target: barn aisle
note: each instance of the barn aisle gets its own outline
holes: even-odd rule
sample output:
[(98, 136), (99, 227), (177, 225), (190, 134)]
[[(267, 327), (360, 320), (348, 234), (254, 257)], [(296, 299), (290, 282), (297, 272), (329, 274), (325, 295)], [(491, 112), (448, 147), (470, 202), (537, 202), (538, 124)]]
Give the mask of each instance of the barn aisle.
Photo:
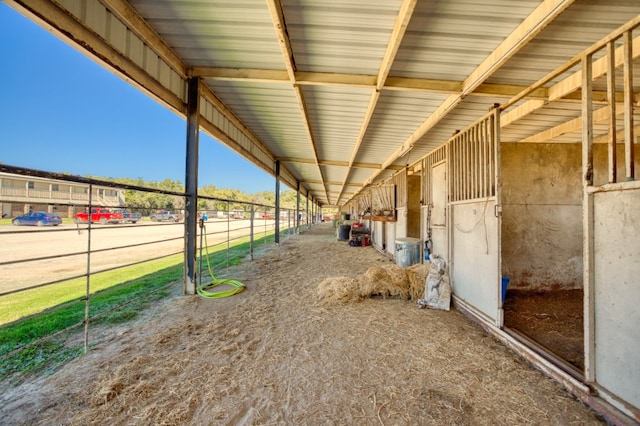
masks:
[(86, 355), (48, 377), (17, 387), (2, 399), (0, 414), (10, 424), (222, 424), (226, 425), (321, 424), (393, 425), (602, 424), (597, 415), (456, 311), (420, 310), (415, 302), (391, 298), (372, 298), (350, 303), (329, 303), (318, 298), (318, 286), (326, 277), (358, 277), (371, 266), (394, 263), (371, 247), (351, 247), (337, 240), (331, 224), (325, 222), (259, 253), (256, 260), (229, 269), (227, 276), (242, 280), (248, 288), (238, 295), (218, 300), (176, 295), (149, 311), (134, 327), (117, 332)]

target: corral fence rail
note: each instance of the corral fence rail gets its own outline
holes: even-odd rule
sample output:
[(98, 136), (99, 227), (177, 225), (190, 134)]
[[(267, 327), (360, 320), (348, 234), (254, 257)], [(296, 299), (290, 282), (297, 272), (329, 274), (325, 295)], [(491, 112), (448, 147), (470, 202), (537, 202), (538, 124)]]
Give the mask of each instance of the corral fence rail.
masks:
[[(36, 329), (30, 339), (0, 340), (0, 362), (24, 350), (84, 326), (83, 351), (88, 351), (90, 325), (106, 315), (166, 290), (183, 279), (185, 231), (183, 217), (186, 193), (125, 184), (91, 178), (4, 165), (0, 165), (0, 173), (15, 175), (17, 180), (26, 179), (28, 190), (33, 184), (28, 179), (37, 179), (39, 187), (49, 182), (49, 191), (40, 189), (38, 198), (25, 198), (27, 192), (0, 186), (0, 211), (10, 210), (12, 218), (22, 211), (43, 210), (53, 214), (60, 210), (67, 219), (60, 226), (48, 227), (0, 226), (0, 313), (0, 330), (20, 327), (26, 320), (36, 322), (56, 316), (69, 317), (50, 330), (39, 333)], [(256, 246), (289, 237), (315, 222), (306, 212), (255, 203), (199, 195), (198, 200), (199, 225), (196, 232), (200, 266), (203, 254), (212, 259), (211, 268), (218, 272), (238, 259), (253, 259)], [(89, 212), (93, 209), (118, 209), (141, 215), (131, 220), (119, 220), (116, 224), (77, 220), (71, 221), (76, 213)], [(163, 271), (174, 265), (174, 280), (162, 285), (142, 285), (142, 290), (118, 299), (114, 296), (150, 276), (149, 268), (156, 266)], [(160, 211), (177, 213), (178, 220), (151, 221), (150, 217)], [(116, 303), (96, 304), (94, 300), (116, 298)], [(197, 278), (200, 283), (207, 274), (200, 268)], [(134, 204), (126, 203), (127, 194), (138, 202)], [(77, 192), (84, 194), (86, 198), (66, 196)], [(62, 192), (62, 197), (52, 197), (53, 192)], [(143, 266), (142, 276), (134, 269)], [(275, 238), (276, 228), (280, 234)]]

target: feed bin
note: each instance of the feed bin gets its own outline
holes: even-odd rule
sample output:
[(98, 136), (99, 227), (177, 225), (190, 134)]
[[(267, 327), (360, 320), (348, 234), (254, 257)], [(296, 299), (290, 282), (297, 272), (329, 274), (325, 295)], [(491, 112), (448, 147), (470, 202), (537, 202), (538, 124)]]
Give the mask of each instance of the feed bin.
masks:
[(348, 241), (350, 237), (350, 235), (351, 225), (340, 225), (338, 228), (337, 240), (342, 241)]
[(401, 267), (408, 267), (414, 264), (420, 263), (421, 244), (421, 240), (417, 238), (400, 238), (395, 240), (395, 252), (396, 264)]

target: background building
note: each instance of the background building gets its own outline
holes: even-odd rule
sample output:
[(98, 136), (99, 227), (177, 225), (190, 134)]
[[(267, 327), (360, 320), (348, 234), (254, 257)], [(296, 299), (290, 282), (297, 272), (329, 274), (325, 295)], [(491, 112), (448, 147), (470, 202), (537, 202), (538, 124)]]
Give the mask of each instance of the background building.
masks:
[[(30, 176), (24, 176), (6, 173), (0, 173), (0, 211), (3, 218), (17, 216), (32, 210), (52, 212), (62, 217), (71, 217), (78, 211), (83, 210), (89, 203), (89, 185)], [(93, 186), (92, 191), (91, 204), (95, 206), (112, 207), (120, 207), (125, 205), (125, 191), (121, 189)]]

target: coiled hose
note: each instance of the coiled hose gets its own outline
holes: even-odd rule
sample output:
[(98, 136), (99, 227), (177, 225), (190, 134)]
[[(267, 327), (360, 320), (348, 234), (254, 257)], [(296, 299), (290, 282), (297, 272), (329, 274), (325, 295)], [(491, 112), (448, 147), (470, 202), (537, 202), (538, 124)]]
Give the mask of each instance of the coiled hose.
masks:
[[(201, 254), (202, 252), (202, 236), (204, 236), (204, 246), (206, 253), (206, 260), (209, 273), (212, 278), (212, 282), (198, 285), (196, 289), (197, 293), (202, 297), (210, 299), (217, 299), (231, 296), (241, 292), (245, 289), (245, 285), (236, 279), (217, 279), (212, 271), (209, 258), (208, 247), (206, 239), (206, 230), (204, 226), (204, 222), (201, 220), (200, 224), (201, 230)], [(231, 289), (222, 291), (208, 291), (208, 290), (224, 284), (231, 286)], [(199, 261), (202, 262), (202, 254)]]

